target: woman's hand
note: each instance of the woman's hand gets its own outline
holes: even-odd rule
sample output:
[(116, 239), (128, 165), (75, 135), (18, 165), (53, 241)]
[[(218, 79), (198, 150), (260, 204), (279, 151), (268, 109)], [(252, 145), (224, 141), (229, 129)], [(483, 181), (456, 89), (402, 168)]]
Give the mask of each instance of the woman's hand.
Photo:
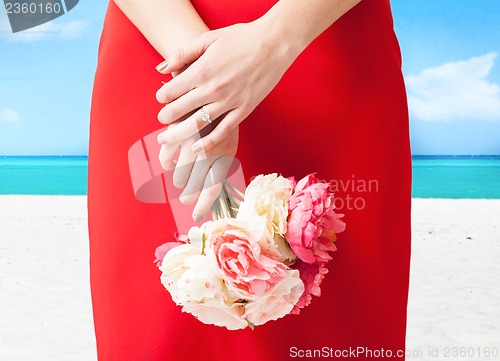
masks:
[[(214, 203), (220, 192), (236, 153), (238, 142), (238, 126), (221, 142), (205, 153), (194, 154), (191, 149), (193, 143), (200, 138), (200, 134), (196, 134), (178, 143), (174, 143), (162, 144), (159, 157), (163, 168), (167, 170), (175, 169), (173, 176), (173, 182), (175, 187), (183, 189), (179, 199), (183, 204), (191, 204), (198, 199), (193, 211), (192, 216), (195, 222), (199, 222), (209, 214), (212, 204)], [(175, 131), (176, 128), (182, 125), (182, 121), (170, 125), (167, 131)], [(202, 134), (212, 130), (215, 125), (215, 121), (214, 124), (204, 129)], [(174, 156), (180, 146), (180, 152), (177, 161), (174, 161)]]
[[(169, 166), (176, 148), (181, 146), (181, 155), (175, 167), (175, 184), (184, 190), (181, 196), (181, 201), (189, 203), (200, 197), (192, 216), (197, 222), (208, 213), (213, 202), (217, 197), (236, 150), (238, 135), (237, 127), (271, 91), (302, 50), (314, 39), (360, 0), (317, 0), (313, 2), (298, 0), (280, 0), (262, 17), (251, 23), (235, 25), (204, 33), (187, 45), (166, 56), (166, 60), (156, 68), (161, 74), (181, 72), (157, 91), (157, 100), (167, 105), (157, 114), (160, 121), (171, 126), (157, 138), (161, 142), (165, 168)], [(214, 129), (209, 120), (222, 119)]]
[(181, 142), (193, 136), (210, 123), (203, 119), (201, 109), (215, 119), (225, 114), (224, 118), (213, 131), (192, 144), (192, 151), (197, 154), (203, 150), (207, 152), (223, 142), (271, 91), (294, 60), (300, 51), (288, 42), (270, 35), (269, 25), (259, 19), (253, 23), (235, 25), (202, 34), (189, 45), (181, 48), (170, 56), (156, 69), (165, 75), (186, 68), (180, 74), (160, 88), (157, 93), (158, 101), (167, 105), (158, 114), (159, 121), (164, 124), (172, 124), (190, 112), (196, 111), (185, 120), (181, 122), (174, 128), (170, 128), (159, 136), (159, 142), (165, 144)]

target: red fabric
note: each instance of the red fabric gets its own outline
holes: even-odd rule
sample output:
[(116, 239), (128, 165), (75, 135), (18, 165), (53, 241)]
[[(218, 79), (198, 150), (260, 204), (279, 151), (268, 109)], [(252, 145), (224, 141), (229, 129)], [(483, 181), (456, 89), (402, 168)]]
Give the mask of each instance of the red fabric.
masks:
[[(173, 215), (169, 205), (145, 203), (136, 199), (128, 165), (128, 151), (137, 141), (162, 127), (155, 117), (162, 106), (155, 101), (155, 93), (164, 78), (154, 68), (162, 59), (114, 3), (110, 1), (101, 39), (91, 113), (88, 198), (92, 297), (99, 361), (138, 361), (249, 360), (270, 361), (296, 359), (294, 350), (330, 348), (335, 351), (362, 348), (367, 351), (404, 349), (410, 253), (410, 211), (411, 165), (406, 98), (401, 70), (401, 59), (388, 0), (364, 0), (311, 44), (292, 66), (275, 89), (241, 125), (238, 155), (247, 181), (256, 174), (277, 172), (298, 178), (315, 171), (320, 179), (335, 182), (337, 202), (348, 229), (337, 238), (337, 249), (322, 287), (323, 294), (297, 316), (288, 316), (252, 330), (232, 331), (201, 323), (175, 306), (159, 279), (160, 273), (153, 263), (155, 247), (171, 239), (175, 228)], [(193, 3), (211, 28), (255, 19), (272, 6), (273, 0), (198, 0)], [(358, 359), (381, 359), (374, 354)]]

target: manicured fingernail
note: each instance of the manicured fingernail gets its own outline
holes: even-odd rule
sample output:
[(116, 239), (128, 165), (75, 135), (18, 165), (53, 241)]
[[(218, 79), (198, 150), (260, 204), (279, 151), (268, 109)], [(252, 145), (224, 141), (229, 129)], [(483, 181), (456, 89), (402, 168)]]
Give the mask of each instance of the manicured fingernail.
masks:
[(200, 222), (203, 218), (202, 216), (194, 214), (193, 217), (193, 218), (196, 223)]
[(156, 65), (156, 70), (160, 72), (165, 69), (167, 68), (168, 64), (168, 63), (166, 60), (164, 61), (157, 66)]
[(197, 143), (194, 143), (192, 146), (192, 152), (195, 153), (199, 153), (202, 149), (201, 144)]

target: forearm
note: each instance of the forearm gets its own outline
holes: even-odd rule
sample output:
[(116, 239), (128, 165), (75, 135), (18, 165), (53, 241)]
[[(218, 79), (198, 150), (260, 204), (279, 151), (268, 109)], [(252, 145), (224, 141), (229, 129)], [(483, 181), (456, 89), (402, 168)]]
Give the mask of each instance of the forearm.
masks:
[(183, 46), (208, 30), (207, 27), (194, 8), (189, 0), (114, 0), (117, 5), (161, 55), (165, 57), (172, 51)]
[(290, 50), (298, 55), (305, 48), (318, 36), (323, 32), (344, 14), (362, 0), (280, 0), (259, 20), (264, 22), (270, 30), (270, 34), (290, 48)]

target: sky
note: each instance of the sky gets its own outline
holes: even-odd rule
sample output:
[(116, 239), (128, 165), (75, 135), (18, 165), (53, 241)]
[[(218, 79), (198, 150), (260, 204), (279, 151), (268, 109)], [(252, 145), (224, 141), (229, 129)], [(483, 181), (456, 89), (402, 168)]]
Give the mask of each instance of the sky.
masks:
[[(500, 25), (500, 0), (418, 0), (392, 0), (395, 28), (403, 55), (403, 70), (407, 89), (413, 154), (500, 154)], [(106, 9), (106, 1), (81, 1), (73, 10), (53, 21), (19, 33), (12, 34), (4, 6), (0, 4), (0, 155), (87, 155), (89, 112), (99, 38)]]

